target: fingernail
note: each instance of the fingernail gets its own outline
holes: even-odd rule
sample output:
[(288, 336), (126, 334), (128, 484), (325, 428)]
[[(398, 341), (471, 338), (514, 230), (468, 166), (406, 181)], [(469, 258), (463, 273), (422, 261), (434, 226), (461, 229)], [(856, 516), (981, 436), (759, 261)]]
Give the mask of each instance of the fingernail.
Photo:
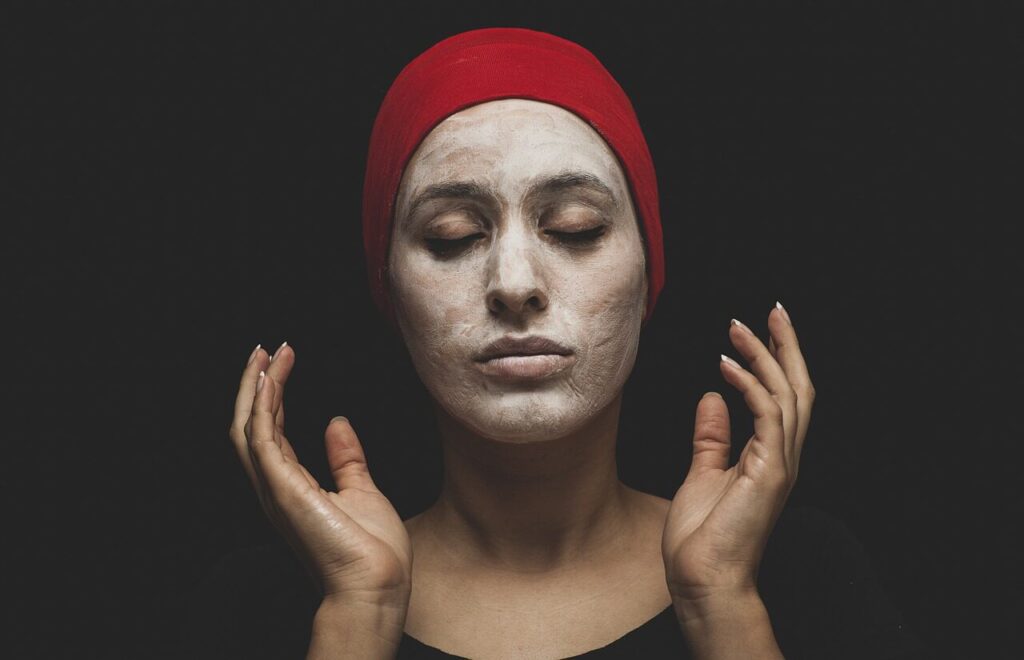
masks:
[(335, 421), (342, 420), (348, 422), (348, 421), (347, 417), (341, 416), (334, 416), (330, 421), (330, 423), (334, 423)]
[(731, 320), (731, 324), (736, 325), (749, 334), (752, 335), (754, 334), (746, 325), (734, 318)]
[(712, 391), (710, 391), (705, 393), (702, 397), (702, 399), (710, 396), (714, 396), (720, 398), (722, 398), (720, 394), (716, 392)]
[(259, 392), (261, 391), (264, 382), (265, 376), (265, 372), (261, 370), (259, 376), (256, 391)]
[(737, 369), (743, 369), (737, 362), (725, 355), (721, 353), (721, 359), (725, 362)]
[(274, 358), (281, 350), (287, 343), (287, 341), (284, 341), (278, 348), (275, 352), (270, 361), (272, 362)]
[(782, 305), (781, 302), (777, 301), (776, 304), (777, 309), (779, 309), (787, 322), (792, 326), (793, 324), (791, 319), (786, 310)]
[(255, 358), (259, 349), (261, 346), (261, 344), (257, 344), (257, 345), (252, 352), (247, 362), (247, 366), (249, 366)]

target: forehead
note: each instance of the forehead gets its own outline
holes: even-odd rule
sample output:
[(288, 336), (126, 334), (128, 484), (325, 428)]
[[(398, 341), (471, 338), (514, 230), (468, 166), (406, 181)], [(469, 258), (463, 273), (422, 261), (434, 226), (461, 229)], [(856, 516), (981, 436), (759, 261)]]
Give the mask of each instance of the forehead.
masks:
[(432, 130), (419, 146), (407, 165), (399, 192), (399, 205), (424, 186), (442, 181), (459, 180), (475, 180), (512, 192), (539, 176), (571, 170), (589, 172), (600, 178), (619, 195), (625, 191), (625, 181), (618, 160), (605, 141), (586, 121), (569, 111), (554, 105), (526, 99), (502, 99), (472, 106), (448, 117)]

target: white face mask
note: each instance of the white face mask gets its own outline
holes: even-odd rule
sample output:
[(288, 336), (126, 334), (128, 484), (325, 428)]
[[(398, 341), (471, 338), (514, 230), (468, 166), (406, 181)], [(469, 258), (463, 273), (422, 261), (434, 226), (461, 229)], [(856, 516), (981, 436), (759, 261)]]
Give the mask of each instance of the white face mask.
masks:
[[(643, 244), (625, 177), (613, 152), (594, 129), (573, 113), (553, 105), (525, 99), (506, 99), (476, 105), (445, 118), (421, 143), (406, 167), (398, 193), (389, 256), (391, 296), (400, 328), (418, 374), (436, 402), (471, 431), (499, 442), (532, 442), (554, 439), (575, 431), (616, 398), (634, 366), (647, 293)], [(546, 336), (570, 350), (571, 355), (507, 359), (486, 364), (476, 360), (490, 342), (505, 336)], [(543, 377), (523, 377), (500, 373), (502, 367), (554, 371)], [(456, 182), (475, 185), (447, 188), (443, 197), (422, 198), (432, 187)], [(586, 232), (575, 239), (554, 233)], [(559, 175), (545, 190), (536, 186)], [(446, 245), (440, 239), (464, 239)]]

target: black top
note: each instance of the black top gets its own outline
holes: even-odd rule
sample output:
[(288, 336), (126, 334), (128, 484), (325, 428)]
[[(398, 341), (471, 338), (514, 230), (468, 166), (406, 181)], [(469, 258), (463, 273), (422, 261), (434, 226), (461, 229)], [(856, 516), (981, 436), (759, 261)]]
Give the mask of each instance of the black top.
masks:
[[(806, 658), (901, 660), (931, 656), (904, 623), (900, 612), (882, 592), (862, 546), (840, 520), (812, 507), (787, 507), (780, 517), (767, 544), (759, 572), (758, 589), (770, 617), (777, 641), (787, 660)], [(194, 658), (304, 658), (318, 599), (309, 577), (284, 542), (236, 551), (225, 557), (194, 590), (186, 606), (187, 614), (171, 657)], [(691, 658), (672, 606), (608, 645), (574, 657), (592, 660), (607, 658)], [(456, 658), (403, 633), (398, 659)]]

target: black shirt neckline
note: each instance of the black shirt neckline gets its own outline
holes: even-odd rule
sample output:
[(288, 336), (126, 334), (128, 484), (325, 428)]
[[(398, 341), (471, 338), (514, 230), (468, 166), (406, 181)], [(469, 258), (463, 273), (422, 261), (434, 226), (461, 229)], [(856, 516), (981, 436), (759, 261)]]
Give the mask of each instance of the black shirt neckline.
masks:
[[(583, 653), (565, 658), (564, 660), (587, 657), (616, 648), (621, 645), (632, 640), (648, 630), (671, 619), (672, 625), (676, 625), (674, 606), (670, 604), (654, 616), (606, 645), (589, 650)], [(462, 658), (425, 643), (417, 638), (403, 632), (403, 645), (407, 644), (421, 650), (428, 650), (436, 653), (438, 657), (447, 658)]]

